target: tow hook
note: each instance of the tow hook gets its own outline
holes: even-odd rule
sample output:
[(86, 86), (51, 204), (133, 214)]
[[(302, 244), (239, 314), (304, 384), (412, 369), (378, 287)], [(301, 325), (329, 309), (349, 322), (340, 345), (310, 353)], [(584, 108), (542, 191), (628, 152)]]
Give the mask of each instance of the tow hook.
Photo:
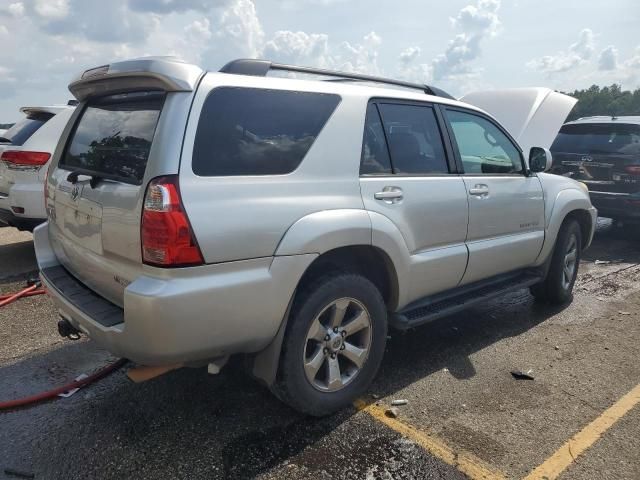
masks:
[(73, 340), (79, 340), (81, 332), (72, 325), (67, 319), (61, 318), (58, 322), (57, 327), (58, 325), (58, 331), (61, 336)]

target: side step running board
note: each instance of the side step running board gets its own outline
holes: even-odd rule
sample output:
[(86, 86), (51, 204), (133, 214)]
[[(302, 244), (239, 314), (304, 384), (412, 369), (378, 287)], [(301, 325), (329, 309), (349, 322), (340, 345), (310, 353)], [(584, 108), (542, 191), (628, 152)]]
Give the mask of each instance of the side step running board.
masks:
[(541, 281), (542, 277), (534, 272), (528, 271), (522, 273), (499, 276), (489, 282), (485, 281), (457, 288), (449, 292), (435, 295), (413, 303), (403, 310), (390, 316), (390, 325), (402, 331), (464, 310), (472, 306), (520, 289), (526, 288)]

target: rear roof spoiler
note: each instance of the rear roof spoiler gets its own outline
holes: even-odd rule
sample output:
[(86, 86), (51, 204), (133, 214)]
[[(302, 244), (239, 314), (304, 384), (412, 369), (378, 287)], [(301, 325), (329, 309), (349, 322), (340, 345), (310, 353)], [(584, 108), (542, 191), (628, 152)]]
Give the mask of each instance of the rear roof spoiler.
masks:
[(22, 107), (18, 110), (26, 115), (37, 113), (47, 113), (55, 115), (66, 109), (71, 107), (64, 105), (54, 105), (50, 106), (30, 106)]
[(187, 63), (174, 57), (145, 57), (137, 59), (123, 61), (101, 66), (84, 71), (69, 84), (69, 90), (77, 100), (82, 101), (90, 97), (119, 93), (127, 91), (156, 90), (189, 92), (194, 90), (200, 77), (204, 72), (200, 67)]

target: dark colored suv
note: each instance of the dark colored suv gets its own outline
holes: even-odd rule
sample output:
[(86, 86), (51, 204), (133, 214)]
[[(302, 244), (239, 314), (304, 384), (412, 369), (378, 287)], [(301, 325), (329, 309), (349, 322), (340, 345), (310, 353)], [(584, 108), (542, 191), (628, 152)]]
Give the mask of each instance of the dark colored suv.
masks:
[(640, 223), (640, 116), (626, 116), (624, 117), (589, 117), (566, 123), (561, 129), (551, 148), (554, 160), (551, 172), (583, 182), (588, 186), (592, 202), (601, 216), (608, 217), (628, 223)]

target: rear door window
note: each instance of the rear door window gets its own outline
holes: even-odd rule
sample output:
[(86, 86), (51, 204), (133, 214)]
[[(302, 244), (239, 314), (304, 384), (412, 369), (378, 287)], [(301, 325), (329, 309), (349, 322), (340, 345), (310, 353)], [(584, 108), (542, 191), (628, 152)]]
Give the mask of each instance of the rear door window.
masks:
[(361, 175), (387, 175), (392, 173), (392, 169), (383, 127), (377, 107), (374, 103), (370, 103), (367, 109), (363, 139), (363, 143), (360, 172)]
[(153, 138), (164, 100), (164, 94), (155, 92), (138, 92), (104, 97), (90, 101), (86, 106), (76, 126), (58, 167), (85, 174), (98, 176), (138, 185), (142, 182)]
[(200, 116), (193, 149), (192, 169), (197, 176), (273, 175), (290, 173), (298, 167), (340, 101), (340, 96), (331, 94), (293, 91), (230, 87), (221, 87), (212, 91), (205, 100)]
[(435, 114), (432, 107), (404, 104), (393, 104), (381, 103), (379, 106), (389, 147), (394, 173), (412, 175), (449, 173), (448, 165), (440, 132)]
[(640, 125), (628, 124), (569, 124), (562, 127), (551, 148), (552, 151), (562, 153), (593, 154), (609, 154), (614, 153), (619, 154), (640, 155)]
[(0, 141), (9, 142), (15, 146), (21, 146), (40, 128), (49, 120), (54, 116), (54, 114), (45, 112), (34, 112), (28, 114), (25, 118), (16, 123), (1, 136)]

